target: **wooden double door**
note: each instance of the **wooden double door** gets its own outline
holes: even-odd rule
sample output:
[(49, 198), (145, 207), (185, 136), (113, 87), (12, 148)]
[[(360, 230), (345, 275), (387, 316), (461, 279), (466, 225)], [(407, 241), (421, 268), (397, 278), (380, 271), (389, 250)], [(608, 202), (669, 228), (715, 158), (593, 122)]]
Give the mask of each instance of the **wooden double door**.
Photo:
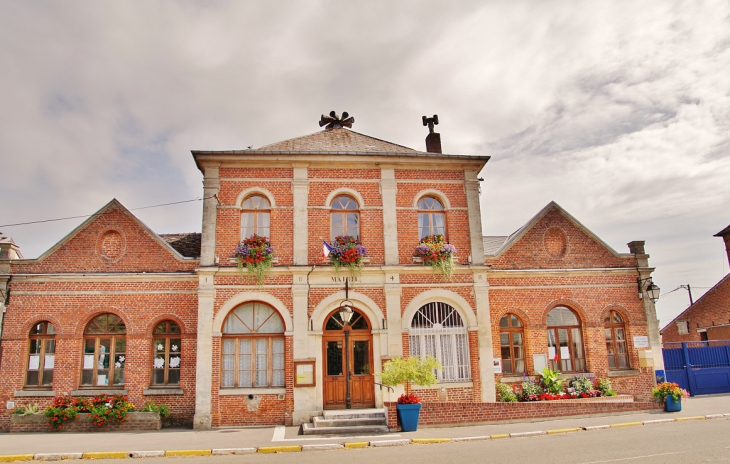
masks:
[(374, 389), (374, 378), (372, 374), (372, 333), (365, 317), (356, 312), (350, 325), (344, 325), (336, 312), (328, 319), (323, 336), (323, 375), (324, 383), (323, 388), (325, 409), (347, 409), (347, 387), (349, 382), (350, 408), (371, 408), (375, 406)]

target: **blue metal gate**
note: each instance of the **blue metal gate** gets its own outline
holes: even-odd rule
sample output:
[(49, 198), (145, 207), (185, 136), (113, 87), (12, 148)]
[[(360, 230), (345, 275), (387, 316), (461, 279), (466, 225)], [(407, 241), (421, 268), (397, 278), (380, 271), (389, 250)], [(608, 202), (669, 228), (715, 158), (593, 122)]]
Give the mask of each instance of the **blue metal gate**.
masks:
[(680, 387), (689, 391), (692, 396), (705, 394), (722, 393), (730, 393), (730, 340), (720, 340), (718, 341), (682, 342), (662, 343), (663, 356), (667, 381), (677, 383)]

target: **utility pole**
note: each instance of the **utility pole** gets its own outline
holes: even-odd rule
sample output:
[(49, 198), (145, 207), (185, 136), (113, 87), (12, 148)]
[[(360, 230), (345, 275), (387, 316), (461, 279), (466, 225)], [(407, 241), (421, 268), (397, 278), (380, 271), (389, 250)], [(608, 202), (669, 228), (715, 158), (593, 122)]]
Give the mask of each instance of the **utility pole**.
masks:
[(688, 285), (680, 285), (680, 288), (684, 288), (687, 289), (689, 297), (690, 302), (690, 306), (692, 306), (694, 304), (692, 295), (691, 290), (690, 284), (686, 284)]

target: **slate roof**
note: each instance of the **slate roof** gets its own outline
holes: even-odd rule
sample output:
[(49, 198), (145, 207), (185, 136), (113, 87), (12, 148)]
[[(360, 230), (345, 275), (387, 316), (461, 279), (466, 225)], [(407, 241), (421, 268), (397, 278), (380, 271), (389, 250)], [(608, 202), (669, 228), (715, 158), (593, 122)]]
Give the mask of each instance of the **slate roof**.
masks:
[(483, 236), (483, 243), (484, 251), (485, 255), (492, 255), (496, 253), (501, 247), (509, 237), (507, 236)]
[(179, 253), (184, 257), (191, 258), (200, 258), (201, 242), (201, 233), (179, 233), (177, 234), (159, 234), (160, 237)]
[(400, 145), (388, 142), (343, 128), (335, 128), (267, 145), (251, 151), (271, 152), (318, 152), (322, 153), (329, 152), (391, 153), (419, 153), (419, 151)]
[(729, 224), (726, 228), (714, 235), (716, 237), (721, 237), (730, 233), (730, 226)]

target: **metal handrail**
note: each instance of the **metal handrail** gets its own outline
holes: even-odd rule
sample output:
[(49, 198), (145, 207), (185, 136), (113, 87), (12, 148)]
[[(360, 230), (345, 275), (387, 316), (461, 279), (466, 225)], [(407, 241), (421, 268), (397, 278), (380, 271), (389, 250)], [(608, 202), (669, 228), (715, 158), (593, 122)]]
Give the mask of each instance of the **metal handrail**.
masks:
[(395, 391), (393, 387), (376, 382), (374, 382), (374, 384), (379, 386), (381, 391), (382, 391), (383, 386), (384, 388), (385, 386), (388, 390), (389, 391), (394, 393)]

